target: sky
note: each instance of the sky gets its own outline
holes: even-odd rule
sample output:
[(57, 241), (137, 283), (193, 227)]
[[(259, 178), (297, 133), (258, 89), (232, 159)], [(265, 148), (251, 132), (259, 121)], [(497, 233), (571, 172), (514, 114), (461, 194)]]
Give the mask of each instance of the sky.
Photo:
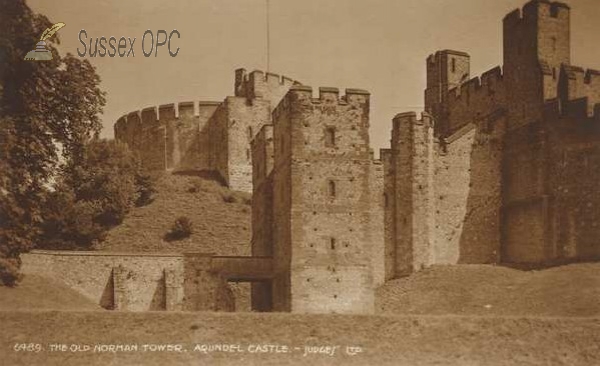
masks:
[[(522, 6), (526, 0), (269, 0), (269, 71), (288, 76), (314, 88), (316, 94), (319, 86), (366, 89), (371, 92), (371, 145), (376, 150), (389, 146), (391, 120), (397, 113), (422, 110), (425, 84), (425, 61), (428, 55), (442, 49), (453, 49), (468, 52), (471, 56), (471, 78), (502, 63), (502, 18), (511, 11)], [(121, 115), (150, 106), (195, 100), (220, 101), (233, 94), (234, 70), (242, 67), (249, 70), (267, 70), (267, 0), (27, 0), (33, 11), (47, 15), (52, 23), (63, 22), (67, 25), (59, 31), (61, 53), (77, 54), (77, 49), (84, 50), (78, 38), (81, 29), (85, 29), (89, 38), (110, 37), (136, 37), (135, 57), (93, 58), (86, 55), (101, 77), (101, 88), (108, 93), (103, 117), (103, 137), (113, 137), (113, 124)], [(572, 63), (582, 67), (600, 69), (600, 21), (600, 0), (565, 0), (571, 7)], [(153, 30), (154, 37), (160, 28), (170, 33), (174, 28), (181, 34), (181, 39), (173, 39), (173, 49), (180, 47), (177, 57), (170, 57), (166, 47), (160, 48), (157, 57), (144, 57), (141, 51), (142, 36), (147, 29)]]

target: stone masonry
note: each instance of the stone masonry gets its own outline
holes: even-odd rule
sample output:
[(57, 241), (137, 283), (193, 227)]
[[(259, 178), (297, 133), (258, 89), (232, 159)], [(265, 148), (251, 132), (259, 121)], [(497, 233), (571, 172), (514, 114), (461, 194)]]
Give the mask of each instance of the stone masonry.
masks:
[(570, 65), (570, 11), (567, 4), (545, 0), (532, 0), (503, 19), (504, 51), (503, 64), (472, 79), (469, 53), (442, 49), (426, 59), (425, 112), (420, 116), (413, 112), (397, 114), (393, 119), (390, 148), (381, 150), (381, 160), (375, 160), (369, 145), (369, 92), (349, 88), (342, 97), (337, 88), (320, 88), (315, 98), (311, 88), (270, 73), (236, 71), (235, 95), (219, 103), (185, 103), (149, 108), (124, 116), (115, 124), (115, 136), (139, 154), (145, 166), (156, 170), (217, 172), (230, 188), (252, 192), (252, 257), (187, 256), (179, 259), (157, 257), (121, 258), (82, 255), (76, 258), (47, 258), (50, 254), (29, 255), (25, 267), (59, 276), (67, 265), (100, 271), (101, 278), (84, 271), (78, 279), (67, 276), (67, 282), (98, 299), (109, 293), (109, 305), (122, 309), (233, 310), (226, 281), (252, 281), (252, 308), (257, 311), (287, 311), (303, 313), (372, 313), (375, 288), (390, 279), (407, 275), (435, 264), (483, 263), (537, 266), (600, 259), (600, 193), (596, 187), (600, 179), (600, 72)]
[(130, 148), (139, 155), (144, 167), (156, 171), (184, 172), (189, 171), (200, 171), (216, 173), (231, 189), (252, 192), (252, 181), (250, 143), (256, 132), (265, 124), (270, 122), (270, 113), (279, 102), (290, 86), (300, 84), (294, 80), (274, 74), (255, 71), (248, 74), (245, 69), (237, 69), (235, 75), (234, 96), (229, 96), (222, 102), (187, 102), (146, 108), (141, 111), (132, 112), (120, 118), (114, 125), (115, 139), (127, 143)]
[(420, 120), (413, 114), (400, 114), (394, 119), (391, 148), (381, 152), (385, 165), (385, 196), (394, 201), (386, 209), (386, 223), (393, 226), (386, 229), (386, 253), (392, 253), (394, 263), (387, 259), (387, 278), (405, 275), (432, 264), (479, 263), (506, 263), (536, 266), (580, 260), (596, 260), (600, 258), (600, 196), (594, 187), (600, 175), (600, 72), (592, 70), (586, 71), (570, 64), (570, 8), (564, 3), (535, 0), (504, 17), (504, 68), (497, 67), (476, 78), (470, 78), (468, 53), (448, 50), (440, 51), (426, 59), (427, 87), (425, 94), (425, 113)]

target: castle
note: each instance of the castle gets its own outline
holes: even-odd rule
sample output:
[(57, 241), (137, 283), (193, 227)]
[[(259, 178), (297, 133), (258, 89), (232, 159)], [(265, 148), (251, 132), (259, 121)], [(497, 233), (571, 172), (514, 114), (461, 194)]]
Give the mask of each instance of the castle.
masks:
[(231, 189), (250, 192), (252, 180), (250, 142), (260, 127), (269, 121), (271, 113), (290, 87), (300, 83), (284, 76), (256, 71), (247, 74), (245, 69), (237, 69), (235, 75), (234, 96), (229, 96), (221, 102), (207, 101), (167, 104), (156, 107), (150, 107), (123, 115), (114, 125), (115, 139), (127, 143), (132, 150), (138, 153), (144, 166), (150, 170), (179, 171), (214, 171)]
[[(390, 148), (381, 150), (380, 160), (375, 160), (369, 144), (370, 93), (357, 89), (347, 89), (342, 97), (337, 88), (319, 88), (316, 98), (311, 87), (269, 73), (236, 71), (235, 95), (220, 103), (184, 103), (158, 107), (128, 114), (115, 123), (115, 138), (128, 143), (148, 168), (167, 171), (206, 170), (216, 172), (230, 188), (252, 192), (252, 257), (188, 256), (163, 259), (149, 273), (144, 261), (152, 261), (151, 256), (113, 259), (102, 253), (104, 276), (112, 276), (120, 303), (134, 291), (146, 291), (148, 282), (163, 289), (136, 302), (136, 309), (146, 309), (151, 299), (163, 299), (166, 309), (205, 309), (230, 308), (220, 288), (225, 281), (251, 281), (253, 310), (311, 313), (371, 313), (374, 309), (375, 288), (390, 279), (405, 276), (435, 264), (501, 264), (535, 266), (600, 259), (600, 193), (596, 186), (600, 179), (600, 72), (570, 65), (570, 8), (564, 3), (534, 0), (504, 17), (504, 64), (471, 79), (469, 54), (445, 49), (426, 58), (425, 113), (400, 113), (393, 118)], [(50, 254), (32, 253), (24, 266), (45, 270), (61, 266), (85, 263), (88, 268), (99, 259), (48, 259)], [(135, 290), (128, 284), (127, 267), (138, 274)], [(92, 296), (108, 292), (101, 283), (97, 283)]]
[(385, 169), (386, 220), (391, 223), (386, 233), (386, 246), (391, 254), (388, 278), (409, 273), (432, 264), (481, 263), (506, 263), (540, 265), (570, 261), (598, 259), (600, 255), (600, 195), (594, 187), (600, 176), (600, 72), (572, 66), (570, 60), (570, 8), (563, 3), (538, 0), (528, 2), (522, 10), (514, 10), (503, 19), (504, 66), (495, 68), (478, 77), (469, 78), (469, 54), (453, 51), (441, 51), (427, 58), (427, 88), (425, 92), (425, 113), (420, 120), (413, 114), (400, 114), (394, 118), (391, 149), (382, 151)]

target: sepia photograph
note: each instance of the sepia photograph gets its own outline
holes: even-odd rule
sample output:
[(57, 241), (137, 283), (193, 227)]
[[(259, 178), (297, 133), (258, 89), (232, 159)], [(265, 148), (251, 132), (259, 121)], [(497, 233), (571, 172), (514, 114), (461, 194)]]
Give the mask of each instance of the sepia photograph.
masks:
[(0, 366), (207, 365), (600, 366), (600, 70), (600, 0), (6, 0), (0, 0)]

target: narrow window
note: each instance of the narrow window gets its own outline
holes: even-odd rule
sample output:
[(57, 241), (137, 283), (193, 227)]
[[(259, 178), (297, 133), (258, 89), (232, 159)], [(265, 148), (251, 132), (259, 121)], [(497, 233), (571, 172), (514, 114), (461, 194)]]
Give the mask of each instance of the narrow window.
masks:
[(336, 198), (336, 185), (334, 181), (332, 180), (331, 179), (328, 183), (328, 188), (330, 197), (334, 198), (335, 196)]
[(249, 141), (252, 141), (253, 137), (254, 137), (253, 132), (252, 126), (248, 126), (248, 130), (247, 128), (248, 133), (248, 137)]
[(335, 147), (335, 142), (336, 137), (335, 134), (335, 128), (331, 127), (330, 127), (326, 129), (325, 134), (325, 143), (326, 147)]
[(552, 37), (551, 39), (552, 49), (553, 52), (556, 52), (557, 45), (557, 41), (556, 37)]
[(250, 149), (246, 149), (246, 152), (247, 160), (250, 160)]
[(451, 60), (451, 72), (454, 73), (456, 72), (456, 60), (457, 59), (453, 58)]
[(330, 246), (332, 250), (335, 250), (336, 241), (335, 238), (331, 237), (330, 240)]

